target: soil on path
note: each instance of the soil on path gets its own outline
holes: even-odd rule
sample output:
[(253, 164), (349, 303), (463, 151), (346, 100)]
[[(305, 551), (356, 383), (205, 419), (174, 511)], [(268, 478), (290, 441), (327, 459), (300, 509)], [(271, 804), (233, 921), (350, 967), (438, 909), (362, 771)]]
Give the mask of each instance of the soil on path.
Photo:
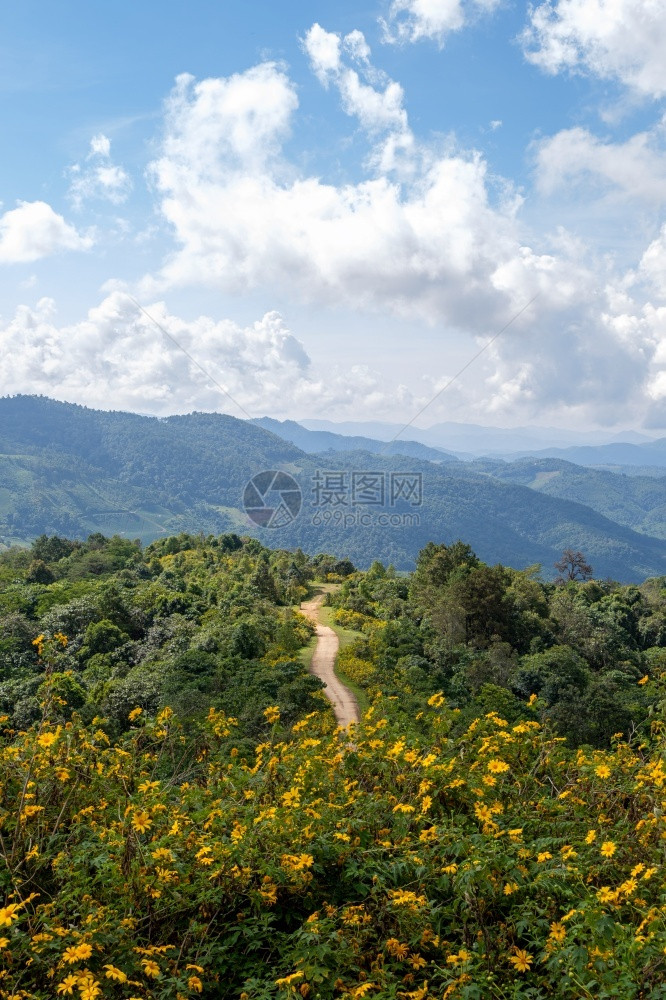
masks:
[(346, 727), (353, 723), (359, 723), (359, 710), (355, 696), (337, 677), (334, 669), (339, 646), (338, 637), (334, 630), (320, 621), (319, 610), (325, 598), (325, 593), (321, 593), (313, 598), (301, 604), (301, 611), (316, 624), (317, 643), (310, 666), (310, 671), (325, 683), (324, 692), (331, 703), (339, 726)]

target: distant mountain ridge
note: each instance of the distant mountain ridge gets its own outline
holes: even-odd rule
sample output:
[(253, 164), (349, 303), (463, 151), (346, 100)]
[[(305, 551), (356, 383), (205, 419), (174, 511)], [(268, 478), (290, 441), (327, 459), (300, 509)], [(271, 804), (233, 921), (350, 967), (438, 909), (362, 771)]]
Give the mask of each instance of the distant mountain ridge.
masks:
[(366, 451), (372, 453), (388, 455), (402, 455), (428, 461), (443, 462), (460, 461), (456, 456), (442, 449), (430, 447), (415, 441), (399, 439), (394, 441), (385, 441), (359, 436), (348, 436), (327, 431), (319, 431), (307, 429), (297, 422), (288, 420), (280, 421), (267, 417), (253, 419), (251, 422), (294, 444), (309, 454), (323, 453), (330, 450), (339, 452), (354, 451)]
[(666, 438), (661, 438), (656, 440), (640, 444), (635, 444), (628, 442), (620, 442), (596, 446), (581, 446), (565, 448), (551, 448), (528, 452), (520, 451), (513, 455), (506, 455), (507, 458), (521, 458), (529, 456), (537, 458), (559, 458), (579, 465), (608, 467), (627, 466), (645, 467), (652, 466), (666, 469)]
[(471, 456), (506, 455), (516, 457), (520, 454), (544, 453), (548, 449), (579, 447), (596, 447), (626, 442), (633, 445), (650, 444), (653, 439), (648, 436), (632, 430), (620, 432), (592, 431), (578, 431), (536, 426), (526, 427), (504, 428), (462, 423), (451, 421), (438, 423), (428, 428), (410, 426), (408, 432), (401, 433), (404, 425), (381, 422), (334, 422), (323, 420), (304, 419), (298, 422), (304, 427), (311, 430), (332, 432), (348, 436), (366, 435), (379, 440), (389, 440), (399, 433), (401, 439), (407, 435), (415, 441), (431, 447), (440, 448), (456, 454), (467, 453)]
[[(260, 426), (222, 414), (196, 413), (164, 419), (88, 409), (39, 397), (18, 396), (0, 399), (0, 544), (25, 543), (42, 533), (84, 537), (96, 531), (144, 540), (181, 532), (256, 534), (269, 546), (331, 552), (366, 567), (376, 559), (407, 570), (428, 541), (451, 543), (459, 537), (470, 544), (484, 561), (522, 567), (539, 562), (550, 576), (554, 562), (566, 546), (583, 549), (598, 575), (630, 581), (666, 574), (666, 541), (633, 531), (583, 504), (546, 494), (520, 482), (504, 481), (486, 470), (456, 461), (433, 462), (402, 455), (389, 456), (363, 451), (309, 454)], [(339, 509), (316, 507), (315, 484), (327, 471), (348, 485), (354, 476), (376, 476), (388, 483), (392, 476), (422, 476), (422, 502), (414, 507), (405, 499), (391, 507), (387, 498), (379, 512), (393, 516), (393, 525), (377, 522), (378, 510), (347, 494)], [(292, 474), (302, 493), (302, 508), (292, 523), (276, 529), (258, 529), (243, 510), (243, 493), (250, 479), (268, 469)], [(344, 520), (323, 516), (344, 513)]]

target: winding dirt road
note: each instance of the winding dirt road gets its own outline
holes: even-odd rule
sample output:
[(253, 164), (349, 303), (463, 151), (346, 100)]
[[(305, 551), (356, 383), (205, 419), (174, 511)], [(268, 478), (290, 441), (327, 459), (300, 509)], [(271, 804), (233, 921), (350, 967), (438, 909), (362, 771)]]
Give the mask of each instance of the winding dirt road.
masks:
[(301, 604), (301, 610), (316, 626), (317, 643), (310, 666), (310, 671), (325, 683), (324, 692), (331, 703), (339, 726), (347, 727), (352, 723), (359, 723), (359, 710), (355, 696), (336, 676), (334, 669), (339, 647), (338, 637), (333, 629), (320, 621), (319, 610), (326, 595), (322, 592), (315, 597)]

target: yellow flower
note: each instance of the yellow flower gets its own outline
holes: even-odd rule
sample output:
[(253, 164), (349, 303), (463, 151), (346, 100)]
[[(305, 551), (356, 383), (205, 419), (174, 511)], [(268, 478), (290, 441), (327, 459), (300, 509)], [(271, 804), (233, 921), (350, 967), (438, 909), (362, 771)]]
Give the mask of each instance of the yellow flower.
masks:
[(137, 810), (132, 817), (132, 825), (137, 831), (142, 833), (147, 831), (152, 824), (152, 820), (147, 812), (142, 810)]
[(409, 953), (409, 946), (400, 942), (397, 938), (391, 938), (386, 941), (385, 947), (387, 951), (396, 958), (405, 959)]
[(280, 718), (280, 710), (278, 706), (269, 706), (262, 712), (267, 721), (271, 724), (276, 723)]
[(414, 969), (420, 969), (426, 966), (427, 964), (426, 960), (421, 956), (417, 953), (413, 953), (409, 958), (409, 962)]
[(491, 810), (486, 804), (476, 803), (474, 805), (475, 816), (482, 822), (487, 823), (492, 820), (492, 814)]
[(604, 857), (609, 858), (613, 856), (617, 849), (616, 844), (612, 841), (606, 841), (601, 844), (600, 852)]
[(105, 974), (106, 978), (123, 983), (127, 981), (127, 975), (121, 970), (110, 964), (105, 964), (104, 969), (106, 970)]
[(174, 858), (173, 852), (169, 848), (160, 847), (151, 852), (151, 856), (156, 860), (172, 861)]
[(87, 943), (83, 943), (75, 946), (69, 946), (65, 951), (63, 955), (63, 961), (70, 964), (78, 961), (87, 960), (92, 954), (93, 949), (91, 945)]
[(300, 790), (297, 788), (291, 788), (289, 791), (283, 794), (281, 800), (283, 805), (289, 807), (298, 807), (300, 804)]
[(552, 855), (549, 851), (545, 851), (537, 854), (537, 862), (542, 863), (548, 860), (552, 859)]
[(202, 993), (203, 985), (201, 979), (197, 976), (193, 975), (188, 978), (188, 985), (190, 989), (195, 990), (199, 993)]
[[(7, 948), (10, 942), (10, 939), (6, 937), (0, 937), (0, 950)], [(33, 940), (34, 942), (34, 937)]]
[(41, 747), (47, 749), (55, 743), (58, 737), (58, 733), (44, 733), (38, 737), (37, 742)]
[(0, 909), (0, 927), (11, 926), (11, 922), (18, 919), (18, 904), (10, 904)]
[(159, 789), (160, 781), (143, 781), (138, 787), (138, 791), (143, 794), (152, 790)]
[(129, 713), (128, 717), (129, 721), (133, 721), (139, 717), (142, 714), (143, 710), (141, 707), (136, 707)]
[(510, 895), (519, 889), (518, 883), (514, 882), (507, 882), (504, 886), (503, 891), (504, 895), (508, 896)]
[(78, 984), (80, 992), (80, 1000), (95, 1000), (102, 993), (100, 985), (92, 977), (85, 981), (79, 980)]
[(142, 959), (141, 963), (145, 975), (151, 978), (158, 978), (161, 974), (161, 970), (159, 966), (155, 961), (148, 959)]
[(77, 985), (78, 981), (78, 977), (73, 974), (68, 974), (63, 981), (58, 984), (57, 991), (60, 994), (73, 994), (74, 989)]
[(431, 707), (439, 708), (445, 703), (445, 699), (441, 691), (433, 695), (428, 699), (427, 704)]
[(596, 838), (596, 830), (589, 830), (585, 838), (585, 844), (592, 844)]
[(647, 683), (649, 679), (649, 675), (645, 674), (637, 683), (640, 685), (643, 685)]
[(509, 957), (509, 962), (513, 964), (517, 971), (522, 972), (526, 972), (530, 970), (530, 967), (533, 960), (533, 956), (529, 955), (526, 950), (516, 949), (515, 955)]
[(70, 777), (70, 771), (65, 767), (55, 768), (55, 774), (59, 781), (66, 782)]
[(611, 773), (611, 769), (605, 764), (601, 764), (594, 770), (597, 776), (603, 779), (610, 777)]
[(488, 763), (487, 768), (490, 772), (498, 774), (503, 773), (510, 770), (509, 765), (505, 762), (499, 759), (491, 759)]
[(304, 976), (304, 973), (301, 969), (291, 974), (275, 981), (276, 985), (281, 986), (289, 986), (300, 978)]
[(532, 707), (535, 703), (537, 700), (537, 695), (533, 693), (532, 693), (529, 698), (526, 704), (527, 704), (528, 707)]
[(566, 934), (566, 928), (564, 924), (560, 922), (552, 922), (550, 925), (550, 936), (560, 944), (564, 939)]
[(31, 805), (26, 805), (20, 815), (20, 819), (23, 821), (26, 819), (38, 814), (44, 810), (45, 806)]

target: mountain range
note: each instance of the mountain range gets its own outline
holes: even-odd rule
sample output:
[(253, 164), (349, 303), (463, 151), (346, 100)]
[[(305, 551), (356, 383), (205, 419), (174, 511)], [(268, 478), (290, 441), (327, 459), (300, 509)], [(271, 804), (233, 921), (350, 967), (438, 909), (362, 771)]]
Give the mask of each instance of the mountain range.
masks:
[(601, 447), (614, 444), (649, 445), (654, 441), (651, 437), (635, 430), (614, 431), (594, 430), (574, 430), (539, 426), (503, 428), (451, 421), (441, 422), (424, 429), (410, 425), (405, 429), (404, 425), (378, 421), (366, 422), (335, 422), (315, 419), (304, 419), (298, 423), (309, 430), (331, 432), (348, 436), (360, 435), (386, 441), (409, 438), (415, 442), (454, 453), (462, 457), (530, 454), (551, 449), (564, 449), (584, 447)]
[[(222, 414), (200, 413), (163, 418), (94, 410), (41, 397), (19, 396), (0, 398), (0, 544), (25, 544), (41, 533), (83, 537), (96, 531), (148, 540), (180, 532), (255, 534), (271, 546), (331, 552), (365, 567), (376, 559), (408, 570), (427, 541), (451, 542), (461, 537), (488, 563), (500, 562), (519, 568), (540, 562), (545, 577), (552, 576), (553, 564), (566, 546), (583, 550), (599, 577), (609, 576), (628, 582), (666, 574), (666, 543), (661, 509), (662, 481), (618, 476), (609, 480), (570, 470), (567, 464), (531, 467), (522, 463), (465, 463), (435, 450), (435, 461), (422, 454), (383, 454), (372, 440), (365, 447), (309, 453), (265, 427)], [(262, 528), (248, 517), (243, 505), (248, 482), (262, 473), (277, 470), (294, 477), (301, 508), (286, 515), (280, 527)], [(411, 480), (422, 483), (420, 497), (399, 495), (391, 505), (392, 483)], [(369, 484), (383, 482), (384, 500), (379, 506)], [(267, 507), (287, 494), (281, 487), (265, 497)], [(622, 483), (613, 509), (608, 484)], [(339, 491), (322, 491), (322, 483), (332, 485), (336, 475)], [(380, 516), (394, 520), (382, 525)]]

